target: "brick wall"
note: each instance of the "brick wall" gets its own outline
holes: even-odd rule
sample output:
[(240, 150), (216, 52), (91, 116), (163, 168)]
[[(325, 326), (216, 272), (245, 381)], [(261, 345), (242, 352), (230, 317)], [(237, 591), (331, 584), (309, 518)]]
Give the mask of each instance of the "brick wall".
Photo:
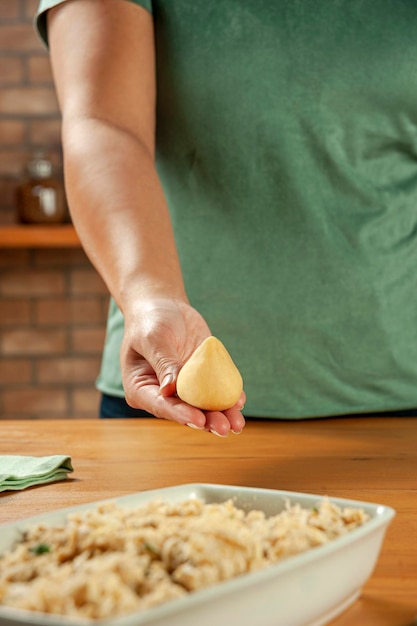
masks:
[(91, 267), (82, 250), (46, 250), (0, 250), (0, 418), (81, 418), (97, 416), (99, 399), (94, 383), (99, 370), (100, 358), (104, 338), (108, 299), (107, 290), (95, 270)]
[[(94, 386), (98, 370), (104, 336), (108, 299), (106, 288), (82, 251), (78, 249), (0, 249), (0, 418), (69, 418), (96, 417), (99, 398)], [(37, 150), (46, 148), (58, 172), (62, 166), (60, 135), (60, 118), (47, 54), (34, 32), (32, 22), (38, 0), (0, 0), (0, 224), (16, 222), (14, 194), (16, 187), (24, 172), (27, 160)]]

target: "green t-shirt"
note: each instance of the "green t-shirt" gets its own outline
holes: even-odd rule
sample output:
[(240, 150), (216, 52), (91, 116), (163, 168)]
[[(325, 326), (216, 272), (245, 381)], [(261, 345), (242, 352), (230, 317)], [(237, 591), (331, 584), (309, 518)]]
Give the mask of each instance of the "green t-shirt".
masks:
[[(224, 342), (243, 375), (247, 395), (246, 416), (299, 418), (417, 407), (417, 14), (414, 0), (240, 0), (136, 0), (153, 13), (156, 35), (158, 99), (157, 136), (157, 165), (170, 208), (187, 289), (192, 304), (205, 316), (213, 333)], [(102, 368), (97, 386), (108, 394), (123, 395), (118, 354), (124, 325), (121, 315), (112, 302)], [(43, 13), (37, 23), (45, 37)], [(41, 12), (56, 2), (41, 2)]]

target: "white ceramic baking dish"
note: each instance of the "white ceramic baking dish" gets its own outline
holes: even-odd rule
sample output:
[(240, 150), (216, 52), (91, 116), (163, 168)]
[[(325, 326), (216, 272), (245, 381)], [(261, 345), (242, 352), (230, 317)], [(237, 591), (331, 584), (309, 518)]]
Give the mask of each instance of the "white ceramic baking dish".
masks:
[[(370, 517), (369, 521), (346, 535), (324, 545), (287, 559), (265, 569), (244, 575), (144, 611), (106, 620), (88, 621), (13, 609), (0, 605), (0, 626), (79, 626), (86, 623), (101, 626), (222, 626), (233, 624), (241, 626), (320, 626), (327, 623), (353, 603), (360, 594), (362, 586), (371, 575), (377, 561), (386, 530), (395, 513), (392, 508), (377, 504), (330, 497), (331, 502), (341, 507), (351, 506), (363, 509)], [(207, 503), (224, 501), (231, 498), (237, 506), (245, 510), (258, 509), (269, 515), (276, 514), (284, 508), (286, 501), (307, 508), (314, 507), (323, 496), (283, 491), (209, 484), (186, 484), (179, 486), (137, 493), (111, 500), (121, 506), (134, 507), (153, 499), (177, 502), (190, 498), (198, 498)], [(99, 503), (94, 502), (40, 515), (0, 527), (0, 556), (17, 541), (26, 527), (41, 521), (49, 525), (64, 523), (68, 513), (90, 509)]]

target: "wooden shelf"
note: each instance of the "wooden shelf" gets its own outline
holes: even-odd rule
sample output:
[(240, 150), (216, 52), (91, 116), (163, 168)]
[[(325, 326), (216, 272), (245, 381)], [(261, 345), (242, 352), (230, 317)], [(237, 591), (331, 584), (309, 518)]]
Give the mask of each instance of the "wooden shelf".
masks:
[(59, 248), (68, 247), (72, 248), (81, 246), (78, 236), (74, 228), (71, 224), (49, 225), (27, 225), (18, 224), (14, 225), (0, 225), (0, 248)]

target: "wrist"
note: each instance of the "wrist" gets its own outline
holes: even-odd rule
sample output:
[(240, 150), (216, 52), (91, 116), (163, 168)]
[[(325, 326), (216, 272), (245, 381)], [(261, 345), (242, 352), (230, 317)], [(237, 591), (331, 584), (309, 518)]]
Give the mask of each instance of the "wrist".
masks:
[(138, 309), (142, 311), (153, 308), (156, 304), (164, 301), (189, 305), (189, 302), (182, 280), (175, 282), (170, 281), (169, 283), (153, 278), (146, 278), (135, 282), (125, 287), (116, 300), (125, 317), (131, 315), (137, 314)]

